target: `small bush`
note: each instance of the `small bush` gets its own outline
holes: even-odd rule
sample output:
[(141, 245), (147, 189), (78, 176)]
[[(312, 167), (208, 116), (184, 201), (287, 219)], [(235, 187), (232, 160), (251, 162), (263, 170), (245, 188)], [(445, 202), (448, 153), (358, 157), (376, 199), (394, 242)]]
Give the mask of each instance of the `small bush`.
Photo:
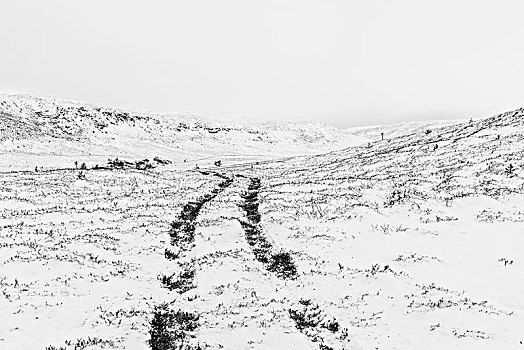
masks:
[(404, 202), (406, 199), (410, 198), (408, 189), (404, 189), (396, 188), (392, 190), (392, 191), (386, 198), (384, 205), (387, 206), (393, 206), (400, 203)]
[(282, 278), (297, 278), (297, 269), (292, 259), (291, 255), (287, 252), (280, 252), (275, 254), (270, 257), (268, 265), (268, 270), (275, 273)]
[(154, 157), (154, 161), (160, 164), (165, 165), (171, 164), (171, 161), (166, 159), (162, 159), (159, 157)]
[(509, 164), (505, 169), (505, 171), (504, 171), (507, 176), (510, 177), (514, 176), (515, 168), (512, 164)]
[(194, 334), (192, 334), (198, 327), (199, 316), (188, 312), (170, 310), (166, 304), (161, 304), (155, 308), (153, 319), (150, 326), (150, 338), (149, 343), (152, 350), (162, 350), (181, 349), (184, 343), (186, 343), (185, 349), (200, 349), (200, 346), (196, 347), (190, 347), (187, 343), (190, 338), (194, 338)]
[(174, 260), (178, 259), (180, 255), (179, 253), (175, 253), (171, 251), (172, 250), (166, 248), (165, 250), (165, 254), (164, 254), (166, 259), (170, 260)]
[(121, 169), (125, 167), (126, 163), (126, 162), (117, 158), (113, 159), (108, 159), (108, 166), (111, 168), (119, 168)]
[(332, 320), (329, 320), (323, 324), (323, 327), (330, 331), (330, 332), (335, 333), (339, 330), (340, 326), (338, 321), (335, 321), (337, 320), (333, 318)]
[(302, 331), (307, 328), (313, 328), (319, 326), (322, 321), (321, 311), (318, 305), (312, 305), (311, 300), (307, 299), (301, 299), (299, 303), (303, 306), (301, 310), (289, 309), (288, 311), (290, 316), (295, 322), (296, 328)]
[(170, 276), (163, 275), (160, 279), (163, 285), (170, 290), (175, 290), (181, 294), (197, 287), (194, 284), (195, 271), (194, 267), (190, 266), (183, 267), (182, 272), (177, 275), (174, 274)]
[(150, 163), (148, 159), (142, 159), (144, 160), (135, 161), (135, 168), (139, 170), (147, 170), (153, 168), (153, 164)]

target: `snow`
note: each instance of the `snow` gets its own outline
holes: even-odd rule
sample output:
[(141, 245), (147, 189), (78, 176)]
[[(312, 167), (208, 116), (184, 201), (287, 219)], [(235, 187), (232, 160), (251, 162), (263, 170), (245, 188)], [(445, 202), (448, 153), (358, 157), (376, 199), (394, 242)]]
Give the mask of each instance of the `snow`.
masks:
[(3, 127), (0, 139), (0, 170), (11, 170), (32, 169), (36, 166), (46, 168), (70, 167), (73, 158), (90, 166), (106, 164), (108, 158), (116, 158), (134, 160), (140, 157), (151, 158), (159, 156), (179, 163), (186, 159), (185, 167), (210, 166), (219, 158), (225, 165), (280, 158), (300, 154), (322, 153), (329, 150), (346, 147), (367, 142), (365, 138), (321, 124), (304, 123), (273, 122), (252, 120), (243, 122), (222, 117), (208, 118), (187, 114), (168, 115), (151, 113), (138, 113), (82, 104), (78, 102), (24, 95), (0, 95), (0, 116)]
[[(58, 99), (2, 95), (0, 109), (4, 131), (18, 120), (19, 129), (2, 133), (0, 185), (0, 349), (150, 349), (154, 320), (162, 306), (171, 315), (181, 311), (198, 318), (196, 328), (166, 323), (173, 346), (187, 345), (186, 349), (372, 349), (518, 349), (524, 347), (524, 223), (524, 110), (472, 121), (406, 124), (393, 132), (390, 126), (365, 129), (359, 136), (321, 125), (230, 121), (225, 118), (207, 119), (196, 116), (135, 115), (134, 121), (122, 121), (99, 130), (94, 121), (115, 121), (122, 112)], [(157, 166), (153, 169), (89, 169), (95, 164), (105, 165), (109, 157), (133, 161), (156, 156), (171, 160), (173, 164)], [(296, 278), (282, 278), (270, 264), (276, 253), (288, 253), (297, 272)], [(194, 228), (194, 237), (184, 244), (177, 242), (172, 222), (184, 223), (185, 233)], [(252, 242), (266, 242), (269, 262), (263, 263)], [(74, 167), (75, 160), (89, 164), (82, 179)], [(200, 203), (194, 218), (186, 213)], [(375, 133), (385, 132), (386, 140), (378, 141)], [(225, 164), (220, 168), (212, 163), (219, 158)], [(174, 281), (188, 283), (183, 291)], [(55, 119), (56, 112), (73, 108)], [(218, 135), (205, 129), (222, 128)], [(66, 125), (78, 133), (66, 134)], [(260, 189), (252, 185), (260, 178)], [(247, 201), (255, 193), (253, 204)]]

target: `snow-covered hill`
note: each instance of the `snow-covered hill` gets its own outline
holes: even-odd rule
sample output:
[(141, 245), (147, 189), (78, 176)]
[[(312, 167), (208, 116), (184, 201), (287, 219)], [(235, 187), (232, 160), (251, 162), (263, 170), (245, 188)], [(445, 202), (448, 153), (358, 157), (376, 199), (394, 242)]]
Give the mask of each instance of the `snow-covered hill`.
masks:
[(353, 127), (345, 130), (348, 132), (368, 139), (371, 141), (380, 141), (383, 133), (385, 138), (389, 139), (402, 136), (416, 135), (426, 131), (445, 126), (457, 124), (467, 121), (465, 120), (430, 120), (428, 121), (416, 121), (385, 125), (378, 125), (358, 127)]
[[(71, 150), (112, 149), (141, 157), (141, 137), (157, 146), (178, 137), (190, 155), (235, 147), (244, 156), (251, 146), (259, 152), (258, 163), (227, 162), (219, 168), (203, 162), (199, 171), (167, 166), (145, 171), (131, 168), (0, 173), (0, 349), (188, 349), (522, 349), (524, 338), (524, 109), (478, 120), (448, 123), (403, 125), (403, 135), (388, 127), (375, 127), (362, 131), (373, 140), (349, 147), (322, 141), (332, 133), (344, 140), (347, 134), (322, 128), (313, 140), (300, 138), (300, 130), (318, 130), (318, 126), (270, 124), (233, 126), (226, 132), (209, 128), (225, 128), (224, 123), (214, 124), (189, 117), (144, 116), (140, 118), (173, 118), (165, 124), (174, 129), (181, 119), (191, 127), (167, 131), (149, 120), (108, 115), (107, 119), (64, 113), (58, 128), (34, 107), (4, 107), (3, 119), (25, 124), (2, 146), (44, 144), (30, 138), (45, 130), (44, 139), (70, 163), (79, 153), (68, 155), (58, 146), (65, 138)], [(274, 155), (290, 155), (296, 149), (309, 154), (274, 160)], [(55, 157), (35, 152), (42, 161)], [(385, 139), (377, 142), (376, 134), (384, 131)], [(67, 106), (68, 102), (49, 102), (45, 104)], [(25, 102), (39, 100), (20, 96)], [(271, 144), (270, 153), (261, 152)], [(95, 123), (109, 124), (100, 129)], [(315, 153), (325, 147), (328, 153)]]
[[(524, 167), (524, 108), (484, 119), (407, 130), (406, 135), (388, 138), (362, 147), (354, 147), (323, 155), (299, 158), (249, 171), (246, 175), (261, 178), (260, 209), (264, 231), (273, 238), (277, 246), (286, 247), (296, 259), (296, 267), (304, 274), (294, 286), (295, 299), (305, 298), (317, 304), (327, 317), (333, 317), (354, 336), (347, 346), (358, 344), (365, 349), (383, 348), (388, 349), (522, 349), (524, 338)], [(320, 325), (303, 333), (320, 335), (328, 346), (340, 349), (340, 332), (330, 336)]]
[(118, 157), (132, 160), (159, 156), (179, 164), (186, 160), (185, 166), (208, 165), (219, 159), (228, 164), (250, 160), (277, 158), (293, 155), (319, 153), (365, 142), (365, 138), (322, 124), (259, 121), (255, 120), (241, 121), (222, 118), (207, 118), (191, 115), (164, 115), (148, 113), (138, 113), (88, 105), (79, 102), (23, 95), (0, 95), (0, 148), (2, 169), (31, 169), (35, 166), (60, 167), (71, 166), (71, 157), (88, 164), (105, 163), (108, 157)]

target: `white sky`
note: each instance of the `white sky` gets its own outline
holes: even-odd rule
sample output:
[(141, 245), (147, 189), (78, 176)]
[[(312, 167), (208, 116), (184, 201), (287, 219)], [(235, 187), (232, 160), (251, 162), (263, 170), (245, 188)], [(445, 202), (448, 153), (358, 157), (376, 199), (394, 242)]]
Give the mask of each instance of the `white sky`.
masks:
[(245, 115), (274, 119), (317, 120), (343, 127), (411, 120), (462, 118), (485, 116), (524, 106), (524, 2), (520, 0), (433, 0), (361, 0), (295, 0), (193, 0), (179, 1), (141, 0), (0, 0), (0, 92), (47, 95), (74, 99), (91, 103), (136, 110), (173, 111), (189, 111), (206, 114)]

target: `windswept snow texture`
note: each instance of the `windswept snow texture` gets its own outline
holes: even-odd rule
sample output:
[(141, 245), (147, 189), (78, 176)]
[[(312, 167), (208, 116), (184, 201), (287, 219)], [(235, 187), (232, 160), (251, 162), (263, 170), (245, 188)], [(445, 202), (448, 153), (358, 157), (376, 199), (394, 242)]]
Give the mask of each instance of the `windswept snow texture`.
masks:
[[(170, 129), (176, 117), (134, 115), (134, 123), (113, 114), (107, 118), (78, 117), (79, 104), (25, 97), (11, 97), (2, 104), (2, 159), (13, 161), (20, 170), (0, 172), (0, 349), (298, 349), (523, 349), (524, 333), (524, 109), (480, 120), (408, 126), (403, 134), (388, 132), (388, 127), (373, 129), (371, 138), (357, 146), (345, 147), (329, 139), (331, 132), (348, 141), (353, 136), (317, 126), (264, 126), (259, 136), (276, 139), (274, 143), (246, 138), (256, 126), (209, 133), (203, 120), (177, 133)], [(110, 151), (120, 158), (163, 157), (173, 162), (150, 169), (96, 169), (76, 170), (70, 163), (100, 152), (106, 159)], [(260, 158), (226, 159), (221, 167), (201, 162), (197, 171), (172, 152), (177, 141), (196, 159), (200, 151), (210, 157), (231, 147), (245, 155), (255, 146)], [(49, 106), (76, 106), (75, 118), (68, 112), (52, 118), (33, 112), (39, 102)], [(297, 139), (298, 131), (317, 130), (312, 139)], [(164, 127), (141, 119), (172, 118)], [(44, 163), (44, 171), (33, 172), (35, 158)], [(142, 153), (145, 139), (155, 146)], [(376, 140), (376, 133), (385, 132), (384, 141)], [(99, 130), (96, 123), (109, 123)]]
[(89, 166), (105, 164), (110, 157), (132, 160), (157, 156), (177, 162), (177, 169), (208, 166), (219, 160), (224, 164), (245, 163), (305, 154), (314, 154), (364, 143), (367, 138), (321, 124), (272, 122), (253, 120), (241, 122), (220, 118), (208, 119), (187, 114), (165, 115), (132, 112), (49, 98), (19, 95), (0, 95), (0, 171), (29, 169), (36, 166), (44, 168), (71, 167), (73, 161), (85, 162)]

